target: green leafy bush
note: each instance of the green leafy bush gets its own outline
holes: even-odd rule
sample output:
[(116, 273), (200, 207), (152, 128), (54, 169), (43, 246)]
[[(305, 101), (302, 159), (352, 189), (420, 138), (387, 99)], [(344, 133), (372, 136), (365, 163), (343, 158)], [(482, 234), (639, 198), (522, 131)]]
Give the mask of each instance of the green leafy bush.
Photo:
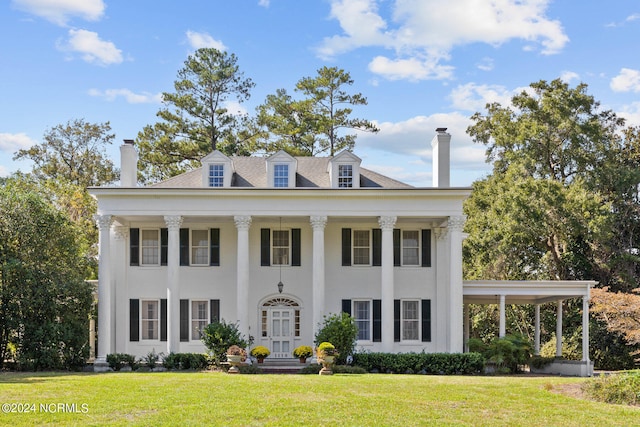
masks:
[(170, 353), (163, 358), (163, 366), (169, 370), (203, 370), (208, 368), (209, 360), (205, 354), (197, 353)]
[(482, 372), (484, 367), (484, 359), (482, 355), (478, 353), (423, 353), (355, 353), (353, 356), (353, 365), (363, 367), (367, 372), (390, 373), (400, 374), (411, 373), (448, 375), (459, 374), (477, 374)]
[(497, 373), (514, 373), (519, 371), (520, 367), (528, 363), (531, 356), (531, 351), (529, 342), (519, 335), (508, 335), (502, 338), (495, 338), (488, 343), (484, 343), (481, 339), (469, 339), (469, 351), (482, 354), (488, 364), (494, 365)]
[(130, 366), (132, 370), (136, 370), (139, 365), (134, 355), (127, 354), (121, 353), (115, 353), (106, 355), (106, 360), (112, 370), (119, 371), (125, 366)]
[(591, 398), (603, 402), (617, 404), (640, 405), (640, 370), (634, 370), (611, 375), (603, 375), (593, 378), (584, 384), (582, 390)]
[(221, 321), (211, 323), (204, 328), (202, 332), (202, 340), (210, 353), (215, 364), (219, 365), (224, 359), (227, 349), (233, 345), (236, 345), (242, 348), (248, 347), (249, 343), (240, 332), (237, 325), (232, 323), (226, 323), (223, 318)]
[(150, 351), (145, 357), (142, 358), (142, 361), (147, 368), (152, 369), (156, 368), (157, 366), (157, 362), (162, 358), (163, 354), (164, 353), (159, 354), (155, 352), (155, 350)]
[(323, 323), (320, 328), (315, 337), (315, 343), (329, 342), (333, 344), (337, 352), (339, 353), (336, 359), (336, 364), (345, 364), (348, 356), (353, 354), (356, 343), (358, 330), (354, 320), (349, 314), (342, 312), (343, 313), (324, 316)]

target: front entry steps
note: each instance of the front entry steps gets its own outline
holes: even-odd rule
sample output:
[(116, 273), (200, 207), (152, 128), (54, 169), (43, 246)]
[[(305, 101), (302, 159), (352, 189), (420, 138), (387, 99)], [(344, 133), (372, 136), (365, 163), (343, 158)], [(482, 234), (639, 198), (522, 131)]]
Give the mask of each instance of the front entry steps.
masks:
[(261, 363), (256, 363), (255, 366), (261, 369), (264, 373), (271, 374), (296, 374), (303, 368), (310, 364), (309, 359), (308, 358), (306, 363), (300, 363), (299, 359), (295, 358), (267, 358)]

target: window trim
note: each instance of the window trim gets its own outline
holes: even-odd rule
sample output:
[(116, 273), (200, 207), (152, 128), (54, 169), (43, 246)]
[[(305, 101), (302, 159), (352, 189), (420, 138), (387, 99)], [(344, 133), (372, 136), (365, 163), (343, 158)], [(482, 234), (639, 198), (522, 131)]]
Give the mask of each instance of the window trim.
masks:
[[(372, 237), (373, 233), (371, 229), (352, 229), (351, 253), (352, 257), (351, 266), (362, 267), (372, 266), (373, 260), (373, 246)], [(368, 263), (358, 263), (356, 257), (356, 248), (361, 249), (365, 248), (365, 246), (356, 246), (356, 238), (355, 236), (356, 232), (368, 232)]]
[[(422, 251), (422, 246), (421, 229), (400, 229), (400, 266), (413, 267), (421, 267)], [(405, 251), (404, 253), (405, 245), (405, 240), (404, 233), (406, 232), (416, 232), (417, 236), (416, 240), (417, 246), (415, 247), (411, 247), (408, 249), (417, 249), (417, 256), (415, 264), (407, 264), (405, 260)]]
[[(193, 229), (189, 229), (189, 239), (190, 237), (189, 246), (189, 266), (199, 266), (197, 267), (206, 266), (210, 266), (210, 251), (211, 243), (210, 239), (211, 229), (203, 229), (195, 228)], [(206, 246), (195, 245), (195, 240), (193, 236), (193, 231), (198, 231), (206, 233)], [(206, 253), (206, 263), (194, 263), (194, 249), (199, 249), (203, 249)]]
[[(273, 188), (288, 188), (290, 183), (289, 182), (289, 173), (290, 163), (274, 163), (273, 168)], [(283, 184), (285, 185), (278, 185)]]
[[(292, 266), (292, 230), (289, 228), (282, 229), (271, 229), (271, 249), (271, 266)], [(287, 248), (287, 262), (280, 264), (276, 262), (276, 256), (275, 252), (274, 252), (276, 248)], [(277, 232), (287, 232), (287, 246), (276, 246), (275, 241), (276, 241), (275, 234)]]
[[(202, 338), (202, 330), (198, 337), (194, 337), (194, 331), (195, 333), (194, 324), (196, 322), (204, 322), (205, 328), (208, 323), (209, 325), (210, 315), (210, 300), (205, 300), (195, 299), (190, 301), (190, 332), (189, 336), (191, 341), (200, 341)], [(198, 318), (194, 317), (194, 304), (198, 304), (200, 303), (204, 304), (205, 310), (205, 318)]]
[[(373, 299), (351, 299), (351, 314), (357, 326), (359, 321), (362, 322), (367, 321), (368, 325), (368, 339), (362, 339), (357, 336), (356, 338), (359, 344), (366, 343), (370, 343), (374, 342), (373, 339)], [(367, 303), (368, 311), (368, 319), (363, 320), (359, 320), (356, 316), (356, 303)], [(358, 334), (360, 333), (360, 329), (358, 327)]]
[[(353, 188), (354, 176), (354, 169), (353, 164), (344, 163), (342, 164), (338, 164), (338, 188)], [(342, 173), (346, 170), (348, 170), (348, 173)]]
[[(421, 299), (409, 298), (405, 299), (400, 299), (400, 341), (407, 343), (414, 343), (421, 342), (422, 332), (422, 312), (421, 314), (422, 304)], [(413, 322), (417, 324), (417, 338), (413, 339), (405, 339), (405, 321), (409, 321)], [(416, 304), (417, 308), (416, 313), (417, 314), (415, 319), (405, 319), (405, 303), (409, 303), (407, 302), (412, 302)]]
[[(140, 240), (139, 244), (140, 258), (140, 266), (145, 267), (154, 267), (161, 266), (161, 251), (162, 253), (161, 244), (161, 228), (140, 228)], [(157, 244), (155, 247), (157, 250), (157, 258), (155, 263), (146, 263), (144, 255), (145, 248), (152, 248), (152, 246), (144, 246), (144, 234), (149, 231), (153, 231), (156, 232)]]
[[(208, 172), (207, 179), (208, 187), (213, 188), (217, 188), (224, 187), (225, 181), (225, 167), (224, 163), (208, 163)], [(213, 185), (211, 184), (216, 183), (220, 185)]]
[[(140, 327), (140, 341), (151, 342), (160, 342), (161, 338), (161, 329), (160, 331), (161, 315), (160, 311), (161, 309), (161, 303), (160, 299), (148, 298), (150, 299), (140, 299), (140, 313), (139, 317)], [(146, 321), (155, 322), (157, 326), (155, 331), (157, 336), (156, 338), (145, 338), (145, 330), (142, 323)], [(145, 318), (146, 314), (144, 310), (144, 304), (150, 302), (156, 304), (156, 316), (155, 320), (152, 318)]]

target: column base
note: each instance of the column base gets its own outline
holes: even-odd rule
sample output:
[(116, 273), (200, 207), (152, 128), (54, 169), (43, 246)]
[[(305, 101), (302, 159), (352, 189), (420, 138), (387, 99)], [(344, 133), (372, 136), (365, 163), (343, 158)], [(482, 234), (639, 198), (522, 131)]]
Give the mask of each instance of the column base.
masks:
[(113, 371), (109, 365), (106, 361), (106, 358), (103, 357), (99, 357), (94, 361), (93, 366), (93, 371), (96, 372), (111, 372)]

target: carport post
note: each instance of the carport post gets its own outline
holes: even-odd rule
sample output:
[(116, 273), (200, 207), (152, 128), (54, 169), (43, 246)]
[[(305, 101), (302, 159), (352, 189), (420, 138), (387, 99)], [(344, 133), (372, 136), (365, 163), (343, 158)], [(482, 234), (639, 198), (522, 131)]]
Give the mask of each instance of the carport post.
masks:
[(534, 348), (534, 355), (538, 356), (540, 353), (540, 304), (535, 304), (535, 325)]
[(557, 304), (556, 335), (556, 357), (562, 357), (562, 326), (563, 318), (562, 320), (563, 315), (562, 311), (563, 305), (563, 300), (558, 300)]

